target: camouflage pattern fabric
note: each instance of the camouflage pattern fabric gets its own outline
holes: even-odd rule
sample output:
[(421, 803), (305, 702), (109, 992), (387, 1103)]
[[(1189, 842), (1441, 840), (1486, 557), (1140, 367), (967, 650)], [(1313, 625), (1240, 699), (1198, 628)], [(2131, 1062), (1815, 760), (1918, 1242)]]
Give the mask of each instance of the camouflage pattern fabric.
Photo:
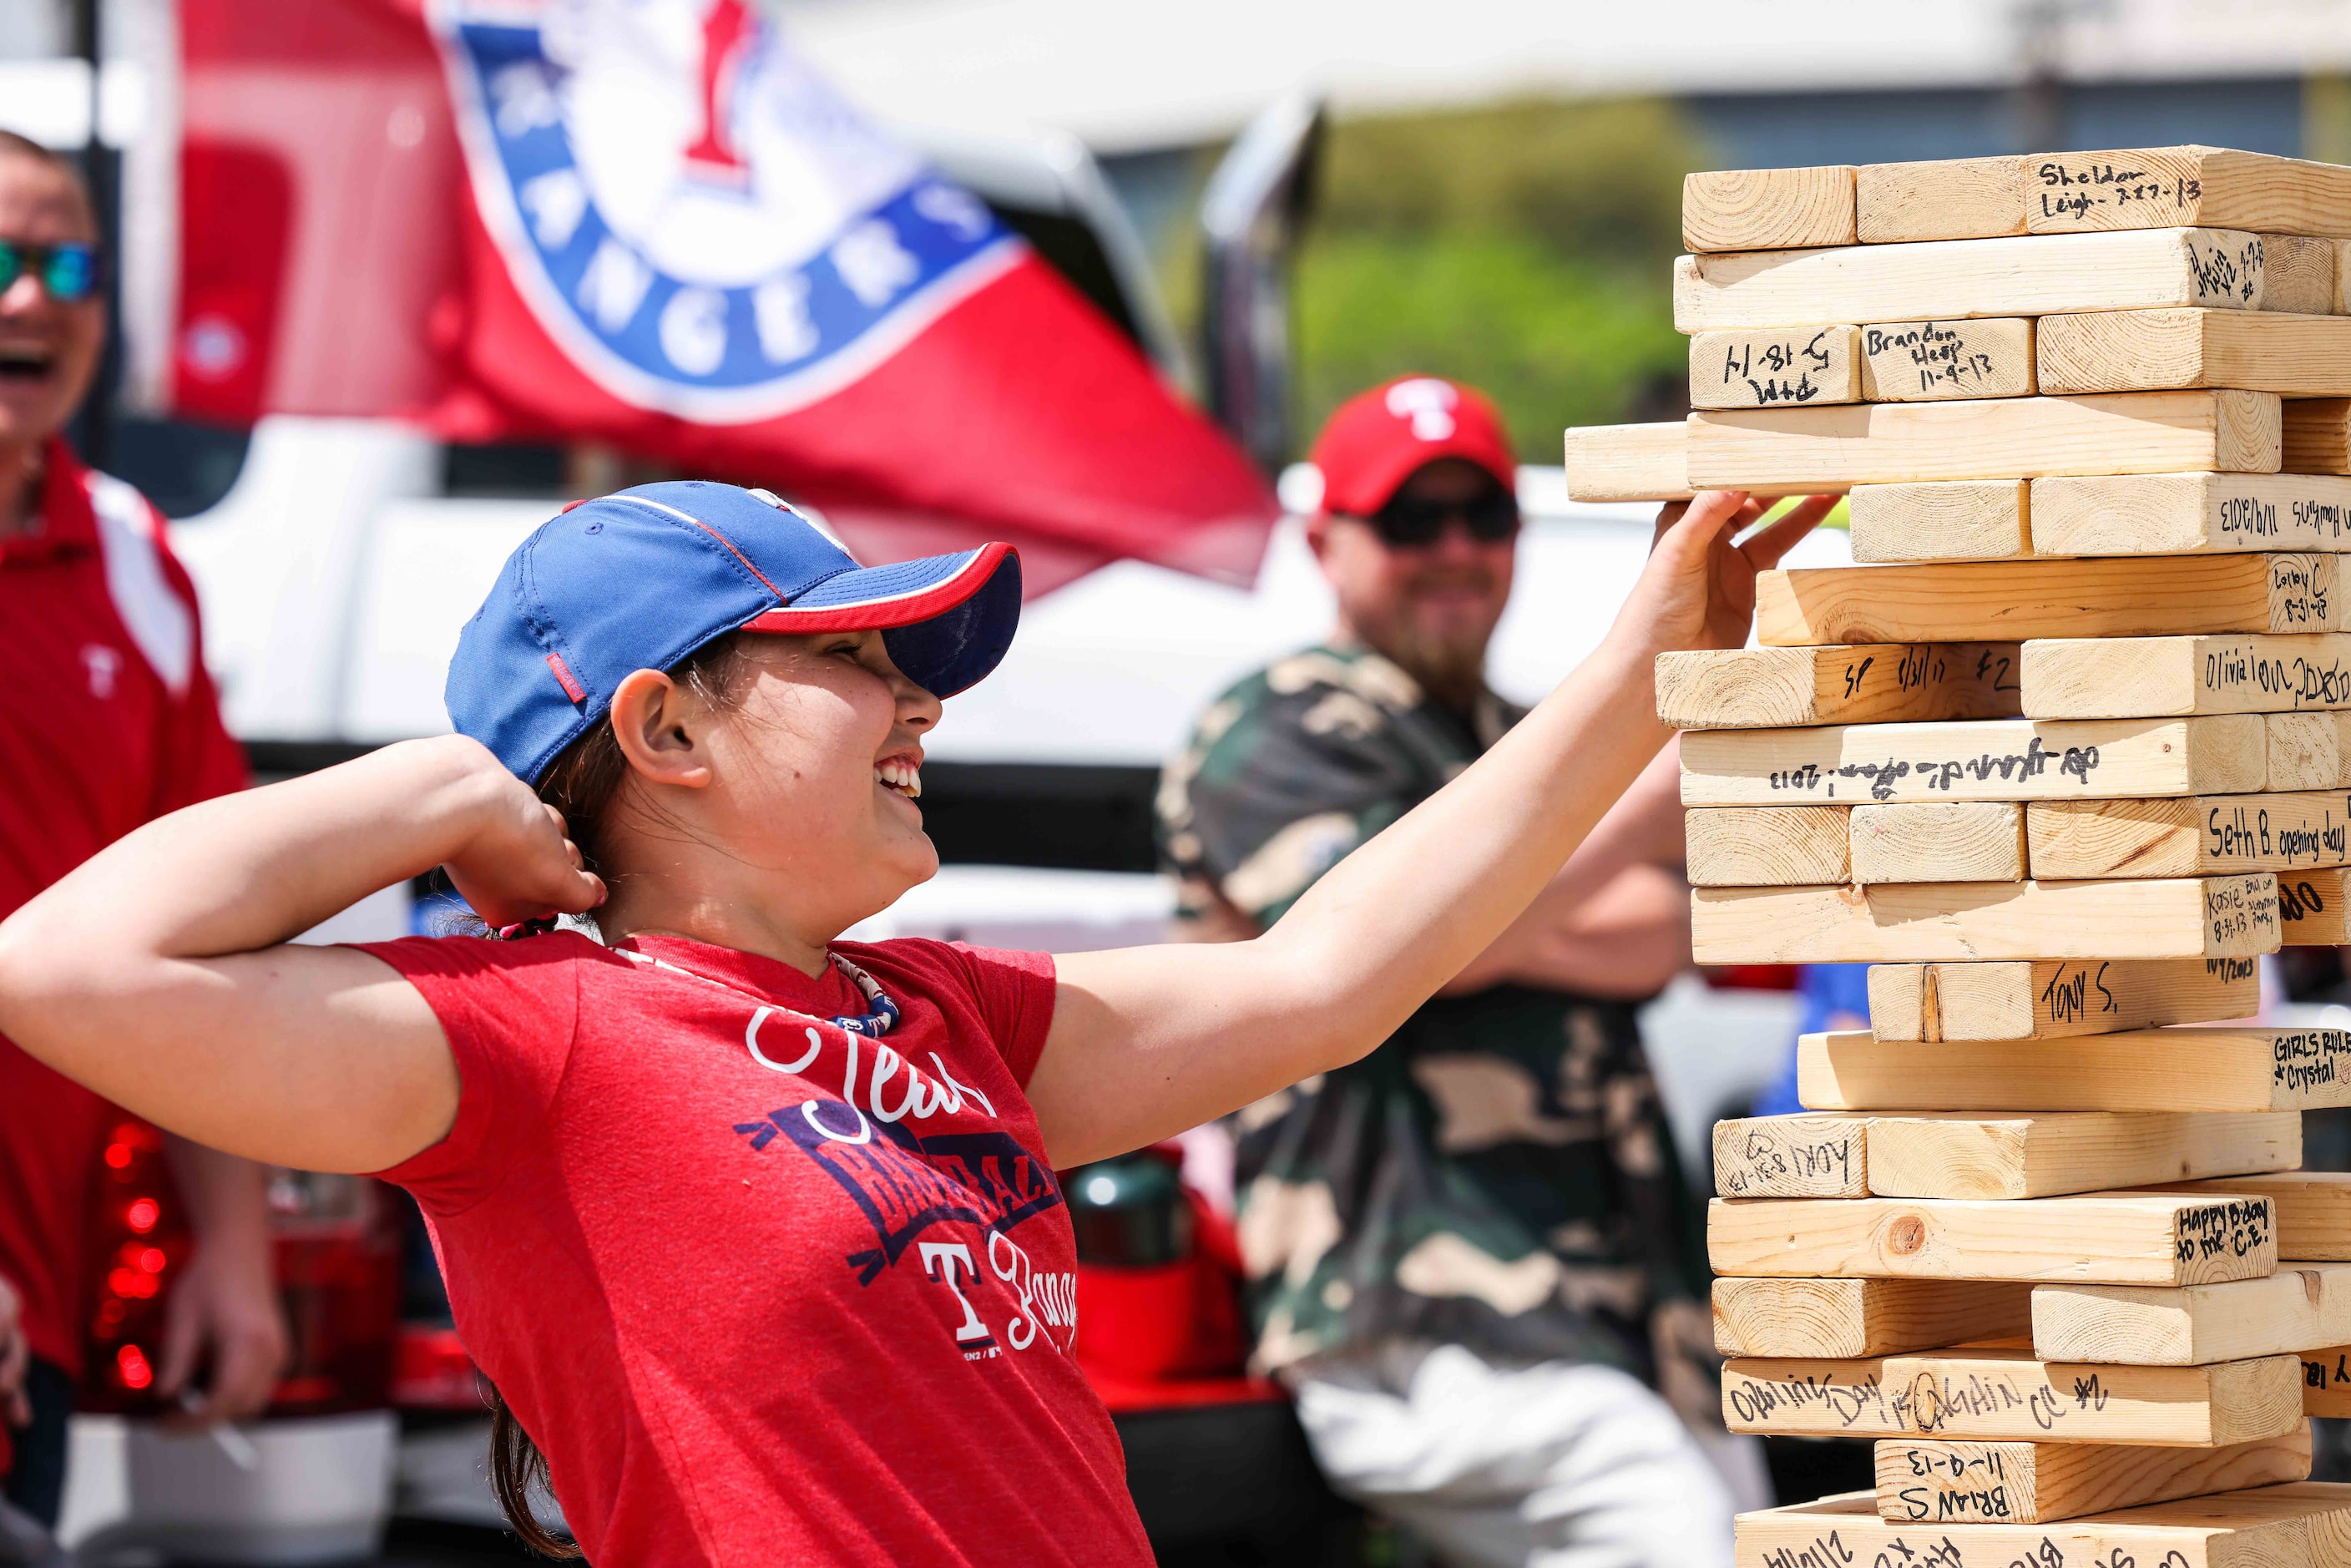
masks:
[[(1240, 1228), (1259, 1371), (1392, 1335), (1455, 1343), (1502, 1362), (1560, 1358), (1612, 1364), (1713, 1404), (1701, 1212), (1685, 1186), (1629, 1006), (1510, 985), (1429, 1001), (1365, 1060), (1278, 1092), (1236, 1115)], [(1467, 717), (1428, 700), (1404, 670), (1367, 650), (1324, 646), (1289, 656), (1238, 684), (1210, 706), (1165, 774), (1156, 806), (1164, 862), (1179, 882), (1179, 924), (1201, 940), (1248, 936), (1276, 921), (1322, 872), (1457, 775), (1524, 713), (1488, 692)]]

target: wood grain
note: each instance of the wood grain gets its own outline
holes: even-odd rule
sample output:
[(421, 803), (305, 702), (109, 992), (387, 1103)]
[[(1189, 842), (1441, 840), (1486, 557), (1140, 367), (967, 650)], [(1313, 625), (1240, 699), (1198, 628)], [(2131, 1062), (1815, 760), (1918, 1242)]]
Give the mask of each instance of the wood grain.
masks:
[(1881, 1042), (1861, 1030), (1803, 1034), (1797, 1044), (1798, 1095), (1801, 1105), (1817, 1112), (1963, 1112), (2012, 1113), (2027, 1111), (2201, 1112), (2296, 1111), (2351, 1105), (2351, 1033), (2335, 1030), (2185, 1025), (2173, 1029), (2076, 1037), (2057, 1051), (2038, 1041)]
[(2281, 1170), (2203, 1180), (2162, 1183), (2167, 1190), (2210, 1193), (2223, 1190), (2256, 1194), (2271, 1198), (2281, 1261), (2351, 1261), (2351, 1172)]
[(2309, 1568), (2338, 1563), (2351, 1545), (2351, 1486), (2305, 1481), (2152, 1504), (2056, 1524), (1978, 1523), (1962, 1531), (1888, 1521), (1877, 1516), (1875, 1492), (1861, 1492), (1742, 1514), (1734, 1522), (1734, 1568), (1863, 1568), (1882, 1559), (1885, 1564), (1915, 1563), (1926, 1568), (1999, 1568), (2018, 1563), (2057, 1568)]
[(1863, 165), (1856, 170), (1856, 234), (1864, 244), (1899, 243), (2022, 235), (2026, 232), (2027, 164), (2023, 156), (2004, 156)]
[(1803, 888), (1695, 888), (1691, 894), (1694, 961), (1705, 964), (1865, 963), (2059, 957), (2188, 958), (2241, 957), (2276, 950), (2283, 937), (2277, 878), (2262, 873), (2225, 877), (2113, 881), (1920, 883)]
[(1865, 1122), (1859, 1118), (1799, 1114), (1718, 1120), (1711, 1132), (1716, 1194), (1727, 1197), (1867, 1197)]
[(1688, 353), (1690, 403), (1693, 408), (1727, 409), (1853, 402), (1864, 397), (1858, 328), (1844, 325), (1779, 329), (1748, 329), (1698, 334), (1691, 339)]
[(2278, 875), (2281, 945), (2287, 946), (2334, 946), (2351, 944), (2351, 891), (2346, 891), (2346, 873), (2342, 869), (2297, 870)]
[(2331, 553), (2273, 553), (1868, 566), (1766, 571), (1757, 579), (1756, 636), (1764, 646), (1795, 647), (1843, 643), (2169, 636), (2220, 632), (2305, 632), (2343, 631), (2351, 622), (2351, 596), (2338, 591), (2339, 557)]
[(2260, 633), (2161, 637), (2053, 638), (2027, 642), (2022, 659), (2024, 712), (2035, 718), (2065, 719), (2351, 708), (2351, 634), (2323, 633), (2272, 635)]
[(2105, 1444), (2220, 1447), (2292, 1433), (2302, 1426), (2303, 1404), (2295, 1358), (2282, 1354), (2205, 1366), (2120, 1366), (2040, 1361), (2026, 1348), (1960, 1348), (1886, 1357), (1879, 1368), (1888, 1404), (1906, 1430), (1948, 1439), (2021, 1439)]
[(2261, 306), (2262, 272), (2261, 239), (2253, 233), (2210, 228), (2176, 228), (2158, 232), (2022, 237), (1683, 256), (1674, 265), (1675, 328), (1685, 334), (1741, 329), (2006, 317), (2185, 306), (2252, 309)]
[(1573, 427), (1564, 432), (1564, 481), (1571, 500), (1582, 502), (1687, 499), (1691, 495), (1687, 466), (1687, 426), (1683, 422)]
[(2205, 1449), (2292, 1434), (2303, 1427), (2305, 1400), (2298, 1358), (2283, 1354), (2206, 1366), (2122, 1366), (2038, 1361), (2030, 1347), (1985, 1345), (1849, 1359), (1733, 1357), (1724, 1366), (1722, 1414), (1729, 1431), (1778, 1436), (1880, 1437), (1901, 1434), (1943, 1440), (2017, 1440)]
[(1857, 486), (1848, 495), (1851, 550), (1856, 562), (1898, 562), (2010, 559), (2032, 553), (2028, 482), (2021, 480), (1963, 480)]
[(2306, 1416), (2334, 1418), (2351, 1416), (2351, 1344), (2302, 1352), (2298, 1363), (2302, 1379), (2303, 1408)]
[(2025, 808), (2028, 853), (2035, 875), (2053, 879), (2190, 876), (2266, 870), (2281, 873), (2351, 865), (2351, 792), (2337, 790), (2183, 798), (2165, 800), (2032, 802)]
[(2031, 319), (2010, 317), (1871, 324), (1858, 328), (1859, 398), (1870, 402), (1922, 402), (2031, 396), (2036, 390), (2035, 327)]
[[(2282, 463), (2281, 409), (2274, 393), (2209, 390), (1907, 403), (1867, 403), (1827, 408), (1700, 411), (1689, 416), (1685, 480), (1695, 488), (1838, 487), (1870, 483), (2187, 471), (2277, 472)], [(2335, 467), (2289, 461), (2290, 472), (2343, 473), (2339, 459)]]
[(2351, 171), (2327, 163), (2195, 145), (2037, 154), (2028, 161), (2027, 228), (2036, 234), (2193, 225), (2225, 225), (2275, 233), (2329, 235), (2351, 235)]
[(1711, 1287), (1716, 1350), (1727, 1356), (1820, 1358), (1869, 1357), (2032, 1333), (2032, 1287), (2013, 1282), (1865, 1279), (1783, 1279), (1718, 1278)]
[(2286, 472), (2313, 475), (2351, 475), (2351, 397), (2317, 397), (2286, 402), (2281, 414), (2281, 467)]
[(1841, 883), (1852, 880), (1846, 807), (1838, 806), (1691, 809), (1685, 813), (1685, 873), (1692, 886), (1794, 886)]
[(1855, 805), (1849, 821), (1851, 881), (1857, 883), (2017, 882), (2025, 879), (2024, 807), (2021, 802), (1932, 802)]
[(1693, 251), (1734, 251), (1855, 244), (1855, 169), (1849, 165), (1691, 172), (1686, 176), (1683, 197), (1683, 243)]
[(2095, 556), (2268, 550), (2333, 551), (2351, 550), (2351, 480), (2331, 476), (2183, 473), (2166, 475), (2051, 477), (2030, 482), (2031, 552), (2044, 557)]
[(2351, 788), (2351, 715), (2335, 711), (2267, 715), (2264, 719), (2264, 773), (2269, 788), (2278, 790), (2294, 790)]
[(1878, 1441), (1876, 1454), (1879, 1512), (1889, 1521), (1940, 1524), (2053, 1521), (2190, 1496), (2306, 1479), (2311, 1469), (2311, 1439), (2306, 1419), (2289, 1434), (2218, 1448), (2123, 1446), (2080, 1442), (1977, 1441), (1907, 1438)]
[(2059, 960), (1872, 966), (1866, 978), (1873, 1035), (1879, 1040), (1936, 1041), (2043, 1040), (2248, 1018), (2261, 1006), (2257, 962), (2250, 957), (2177, 960)]
[(2018, 649), (2013, 642), (1950, 644), (1880, 644), (1810, 649), (1761, 648), (1675, 652), (1658, 654), (1654, 670), (1659, 721), (1676, 728), (1744, 728), (1854, 723), (1910, 722), (2017, 716), (2019, 712)]
[(2195, 1366), (2288, 1354), (2351, 1341), (2351, 1264), (2299, 1264), (2261, 1280), (2173, 1288), (2058, 1285), (2036, 1286), (2031, 1302), (2034, 1354), (2045, 1361)]
[(2038, 329), (2037, 390), (2043, 395), (2108, 393), (2189, 388), (2232, 388), (2302, 398), (2351, 396), (2351, 317), (2179, 308), (2041, 317)]
[(2249, 793), (2263, 789), (2270, 736), (2262, 716), (2220, 715), (2180, 718), (2078, 721), (1999, 720), (1690, 732), (1681, 741), (1682, 798), (1686, 805), (1842, 803), (1894, 800), (2122, 798)]
[(1708, 1261), (1719, 1274), (1772, 1277), (1895, 1277), (2177, 1285), (2241, 1279), (2270, 1274), (2277, 1262), (2268, 1200), (2232, 1195), (2204, 1197), (2158, 1193), (2103, 1193), (2009, 1202), (1869, 1198), (1710, 1200), (1708, 1208)]
[[(1857, 1163), (1874, 1197), (2015, 1199), (2137, 1186), (2221, 1176), (2244, 1179), (2247, 1174), (2291, 1171), (2302, 1159), (2300, 1115), (2292, 1112), (2204, 1114), (2064, 1112), (1995, 1117), (1882, 1114), (1862, 1118), (1865, 1155)], [(2287, 1249), (2285, 1203), (2280, 1202), (2281, 1256)], [(1719, 1196), (1833, 1196), (1829, 1194), (1722, 1193)], [(1844, 1126), (1851, 1117), (1829, 1117), (1823, 1124)]]
[(2271, 233), (2262, 235), (2264, 254), (2262, 311), (2317, 315), (2337, 314), (2337, 242), (2330, 238)]

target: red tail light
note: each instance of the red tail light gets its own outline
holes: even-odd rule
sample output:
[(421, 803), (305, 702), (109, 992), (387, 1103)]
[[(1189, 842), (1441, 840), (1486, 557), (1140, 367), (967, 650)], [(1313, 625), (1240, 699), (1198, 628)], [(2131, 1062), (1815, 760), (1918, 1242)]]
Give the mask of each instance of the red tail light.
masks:
[[(361, 1177), (278, 1170), (272, 1175), (270, 1196), (277, 1273), (290, 1332), (289, 1363), (269, 1409), (275, 1415), (319, 1415), (385, 1406), (389, 1400), (399, 1292), (399, 1232), (378, 1184)], [(91, 1267), (83, 1408), (152, 1415), (159, 1408), (153, 1390), (168, 1294), (193, 1251), (193, 1237), (155, 1128), (127, 1117), (114, 1127), (103, 1152), (89, 1252)]]

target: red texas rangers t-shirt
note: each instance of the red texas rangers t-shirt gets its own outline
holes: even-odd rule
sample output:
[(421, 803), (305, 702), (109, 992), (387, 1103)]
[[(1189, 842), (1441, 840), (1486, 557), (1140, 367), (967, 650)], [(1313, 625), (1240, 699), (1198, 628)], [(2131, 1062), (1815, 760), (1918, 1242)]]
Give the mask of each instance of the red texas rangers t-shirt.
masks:
[(608, 949), (576, 933), (513, 941), (417, 938), (365, 947), (409, 978), (440, 1018), (464, 1084), (455, 1124), (444, 1141), (384, 1175), (414, 1192), (431, 1222), (463, 1339), (549, 1458), (558, 1500), (590, 1559), (608, 1563), (1150, 1564), (1112, 1422), (1069, 1355), (1075, 1330), (1072, 1229), (1021, 1086), (1041, 1051), (1055, 1001), (1051, 958), (914, 939), (839, 946), (900, 1006), (902, 1021), (877, 1040), (826, 1021), (869, 1007), (837, 967), (814, 979), (778, 961), (677, 938), (638, 936)]

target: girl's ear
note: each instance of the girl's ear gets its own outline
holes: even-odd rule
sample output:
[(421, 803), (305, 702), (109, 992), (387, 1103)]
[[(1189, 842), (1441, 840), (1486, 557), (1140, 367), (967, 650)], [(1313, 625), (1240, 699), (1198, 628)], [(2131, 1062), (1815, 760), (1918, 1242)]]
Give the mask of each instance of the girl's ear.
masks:
[(649, 782), (692, 789), (708, 786), (713, 777), (704, 727), (709, 716), (664, 672), (641, 668), (623, 679), (615, 691), (610, 710), (614, 737), (632, 771)]

